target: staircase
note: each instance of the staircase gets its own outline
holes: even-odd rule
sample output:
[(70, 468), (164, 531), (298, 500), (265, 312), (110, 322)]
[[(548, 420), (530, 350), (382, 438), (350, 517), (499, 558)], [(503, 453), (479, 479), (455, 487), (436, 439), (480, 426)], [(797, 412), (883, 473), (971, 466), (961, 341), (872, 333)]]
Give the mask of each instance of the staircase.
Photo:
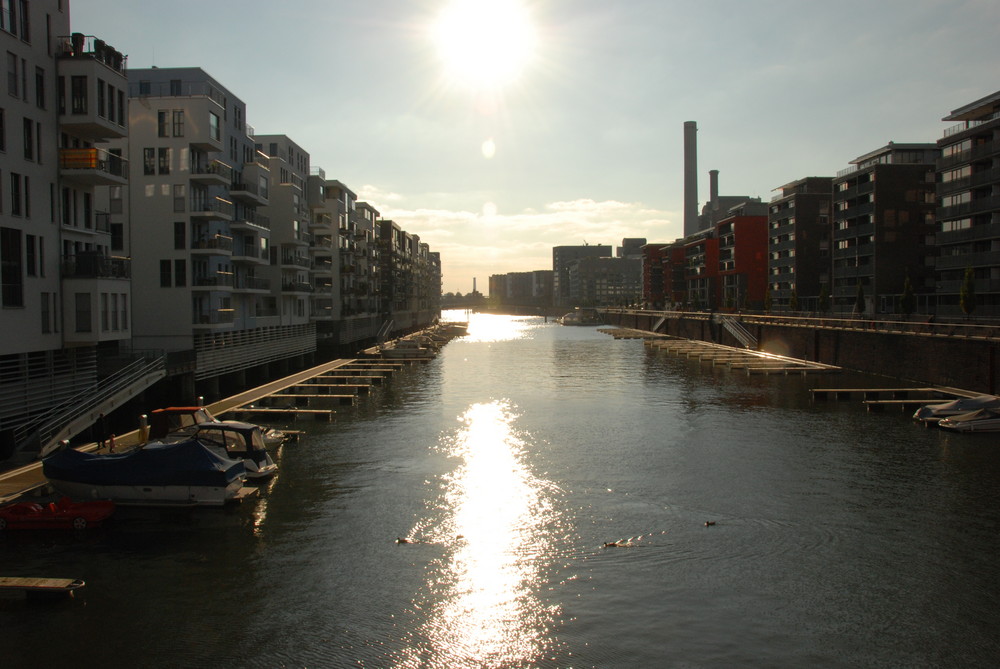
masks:
[(139, 359), (124, 367), (86, 391), (52, 408), (15, 432), (15, 441), (20, 451), (34, 452), (43, 457), (56, 448), (61, 441), (78, 435), (94, 424), (100, 413), (108, 414), (167, 375), (163, 356), (152, 359)]
[(719, 315), (718, 319), (729, 333), (733, 336), (747, 349), (756, 350), (758, 346), (757, 339), (744, 327), (734, 317), (726, 315)]

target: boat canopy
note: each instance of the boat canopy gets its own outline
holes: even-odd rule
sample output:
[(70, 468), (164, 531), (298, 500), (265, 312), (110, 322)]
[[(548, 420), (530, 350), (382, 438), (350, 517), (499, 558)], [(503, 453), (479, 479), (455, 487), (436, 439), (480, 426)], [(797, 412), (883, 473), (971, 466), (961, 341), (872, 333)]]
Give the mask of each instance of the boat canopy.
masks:
[(151, 443), (140, 449), (120, 454), (98, 455), (70, 449), (60, 451), (43, 460), (43, 474), (50, 479), (73, 481), (95, 485), (196, 486), (226, 486), (234, 480), (246, 475), (243, 461), (225, 458), (195, 439), (172, 443)]

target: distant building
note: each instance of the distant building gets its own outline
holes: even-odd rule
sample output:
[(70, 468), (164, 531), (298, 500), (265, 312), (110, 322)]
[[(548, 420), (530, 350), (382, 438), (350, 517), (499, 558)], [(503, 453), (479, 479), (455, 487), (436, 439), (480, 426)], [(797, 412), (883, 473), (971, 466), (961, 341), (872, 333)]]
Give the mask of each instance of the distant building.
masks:
[(935, 266), (935, 280), (938, 310), (943, 315), (961, 315), (959, 296), (966, 269), (970, 268), (974, 274), (975, 316), (1000, 318), (1000, 90), (953, 111), (942, 120), (960, 122), (944, 130), (944, 136), (936, 142), (942, 153), (937, 165), (939, 202), (936, 241), (939, 251)]
[(933, 280), (932, 269), (936, 250), (932, 243), (935, 224), (935, 161), (940, 152), (935, 144), (890, 144), (858, 157), (833, 180), (832, 285), (831, 293), (834, 311), (851, 312), (855, 309), (859, 283), (866, 299), (865, 313), (895, 312), (907, 277), (916, 291), (926, 293)]
[(553, 248), (553, 305), (558, 306), (580, 306), (574, 304), (571, 296), (570, 267), (573, 262), (585, 258), (594, 258), (599, 257), (608, 258), (612, 257), (612, 247), (599, 244), (597, 245), (569, 246), (558, 246)]
[(771, 297), (773, 311), (789, 310), (793, 293), (797, 298), (800, 310), (816, 310), (823, 285), (829, 292), (831, 265), (830, 261), (832, 188), (832, 177), (807, 177), (783, 185), (770, 202), (768, 213), (769, 238), (768, 255), (768, 287)]
[(640, 302), (642, 294), (642, 258), (617, 258), (592, 256), (581, 258), (570, 263), (568, 271), (570, 286), (570, 300), (574, 305), (587, 307), (622, 306)]
[(624, 238), (620, 246), (616, 250), (616, 257), (621, 258), (641, 258), (643, 253), (642, 249), (646, 244), (646, 238)]

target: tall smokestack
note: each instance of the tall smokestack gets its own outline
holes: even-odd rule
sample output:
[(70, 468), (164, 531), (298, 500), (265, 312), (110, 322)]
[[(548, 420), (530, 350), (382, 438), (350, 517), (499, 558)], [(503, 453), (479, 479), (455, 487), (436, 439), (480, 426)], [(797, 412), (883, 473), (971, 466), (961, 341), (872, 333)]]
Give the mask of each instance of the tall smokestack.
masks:
[(698, 231), (698, 196), (697, 173), (697, 142), (696, 138), (697, 128), (696, 122), (687, 120), (684, 124), (684, 225), (683, 229), (685, 237), (694, 234)]
[(714, 211), (718, 209), (718, 180), (719, 170), (709, 170), (710, 182), (710, 195), (711, 209)]

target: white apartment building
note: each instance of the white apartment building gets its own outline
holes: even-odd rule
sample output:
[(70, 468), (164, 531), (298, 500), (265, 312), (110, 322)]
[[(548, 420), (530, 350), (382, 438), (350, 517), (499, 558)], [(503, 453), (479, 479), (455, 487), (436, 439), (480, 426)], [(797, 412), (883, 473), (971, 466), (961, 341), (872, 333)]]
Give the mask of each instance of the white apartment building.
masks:
[(86, 427), (103, 407), (99, 377), (99, 361), (118, 356), (120, 344), (132, 336), (130, 262), (118, 252), (107, 212), (98, 208), (99, 193), (128, 183), (127, 161), (121, 154), (98, 147), (100, 142), (128, 137), (125, 56), (101, 39), (71, 31), (68, 0), (0, 3), (0, 46), (6, 70), (6, 87), (0, 95), (0, 320), (5, 335), (0, 340), (0, 460), (19, 448), (38, 448), (47, 439), (64, 436), (53, 431), (56, 422), (69, 430)]
[(195, 352), (195, 380), (218, 379), (222, 374), (241, 374), (253, 367), (312, 353), (315, 349), (314, 329), (302, 318), (282, 321), (278, 300), (284, 291), (269, 275), (272, 256), (270, 220), (266, 214), (272, 185), (271, 158), (256, 149), (252, 128), (246, 122), (245, 103), (201, 68), (152, 68), (129, 71), (130, 127), (133, 131), (124, 146), (131, 163), (130, 187), (121, 191), (123, 203), (110, 202), (123, 224), (125, 244), (132, 256), (143, 260), (134, 270), (133, 338), (136, 347)]

